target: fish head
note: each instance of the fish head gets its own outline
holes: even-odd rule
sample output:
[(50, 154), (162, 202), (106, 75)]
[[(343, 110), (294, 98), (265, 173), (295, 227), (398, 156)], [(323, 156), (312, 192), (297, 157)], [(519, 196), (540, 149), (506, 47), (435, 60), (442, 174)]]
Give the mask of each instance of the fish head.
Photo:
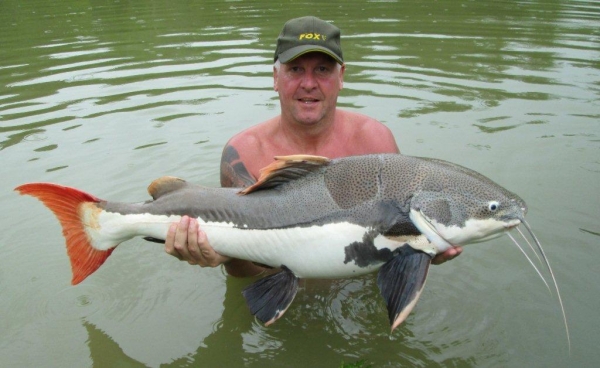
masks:
[(505, 232), (521, 224), (527, 210), (525, 202), (519, 197), (496, 185), (491, 186), (487, 185), (475, 187), (479, 190), (466, 190), (462, 188), (452, 188), (442, 191), (422, 191), (415, 194), (411, 199), (410, 218), (419, 231), (426, 236), (431, 244), (428, 253), (440, 253), (453, 246), (470, 244), (489, 240), (501, 235)]

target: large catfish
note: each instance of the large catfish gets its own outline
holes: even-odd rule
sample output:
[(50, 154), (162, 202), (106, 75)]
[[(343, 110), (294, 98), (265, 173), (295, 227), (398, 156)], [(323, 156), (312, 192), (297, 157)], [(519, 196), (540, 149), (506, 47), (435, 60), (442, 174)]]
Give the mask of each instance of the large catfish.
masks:
[(164, 241), (170, 224), (186, 215), (197, 218), (215, 250), (221, 254), (281, 269), (278, 273), (263, 278), (246, 288), (243, 293), (253, 315), (267, 325), (280, 318), (295, 297), (299, 278), (344, 278), (379, 270), (378, 285), (387, 306), (392, 330), (402, 323), (415, 305), (423, 289), (432, 257), (450, 247), (488, 240), (522, 224), (527, 228), (544, 259), (556, 286), (554, 277), (539, 243), (524, 220), (527, 207), (522, 199), (477, 172), (445, 161), (394, 154), (382, 154), (332, 159), (303, 155), (279, 157), (262, 171), (258, 182), (244, 189), (202, 187), (174, 177), (162, 177), (151, 183), (148, 190), (153, 200), (131, 204), (105, 201), (76, 189), (48, 183), (29, 183), (16, 188), (20, 193), (35, 196), (54, 212), (62, 226), (73, 271), (72, 284), (79, 283), (101, 266), (117, 245), (135, 236)]

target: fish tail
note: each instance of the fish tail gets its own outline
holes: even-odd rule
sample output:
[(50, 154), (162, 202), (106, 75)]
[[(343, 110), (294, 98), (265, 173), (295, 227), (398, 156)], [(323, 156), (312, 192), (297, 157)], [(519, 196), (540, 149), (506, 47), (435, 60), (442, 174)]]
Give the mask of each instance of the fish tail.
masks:
[(67, 252), (70, 260), (72, 271), (72, 284), (76, 285), (98, 269), (110, 255), (117, 244), (106, 250), (98, 249), (93, 246), (93, 240), (86, 230), (94, 225), (94, 218), (101, 209), (95, 204), (102, 201), (94, 196), (74, 188), (48, 183), (27, 183), (14, 189), (22, 195), (30, 195), (36, 197), (55, 214), (62, 227), (62, 231), (66, 241)]

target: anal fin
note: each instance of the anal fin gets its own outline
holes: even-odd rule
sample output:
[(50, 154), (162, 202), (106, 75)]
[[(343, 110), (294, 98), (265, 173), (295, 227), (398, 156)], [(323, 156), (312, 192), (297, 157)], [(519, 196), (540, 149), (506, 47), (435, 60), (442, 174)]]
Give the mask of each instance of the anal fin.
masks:
[(398, 253), (381, 267), (378, 276), (377, 284), (384, 299), (387, 307), (392, 331), (397, 327), (405, 320), (416, 304), (424, 287), (432, 257), (426, 253), (415, 250), (407, 245), (405, 245), (398, 249)]
[(283, 315), (293, 300), (297, 292), (299, 279), (286, 267), (282, 265), (282, 271), (263, 278), (245, 288), (242, 293), (252, 314), (267, 326), (273, 323)]

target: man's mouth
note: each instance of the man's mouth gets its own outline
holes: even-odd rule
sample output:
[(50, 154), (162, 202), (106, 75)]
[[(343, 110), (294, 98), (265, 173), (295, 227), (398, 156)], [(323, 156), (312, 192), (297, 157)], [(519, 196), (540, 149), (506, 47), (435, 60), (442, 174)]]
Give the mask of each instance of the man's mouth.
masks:
[(310, 98), (301, 98), (297, 100), (305, 104), (308, 104), (315, 103), (319, 101), (318, 99)]

